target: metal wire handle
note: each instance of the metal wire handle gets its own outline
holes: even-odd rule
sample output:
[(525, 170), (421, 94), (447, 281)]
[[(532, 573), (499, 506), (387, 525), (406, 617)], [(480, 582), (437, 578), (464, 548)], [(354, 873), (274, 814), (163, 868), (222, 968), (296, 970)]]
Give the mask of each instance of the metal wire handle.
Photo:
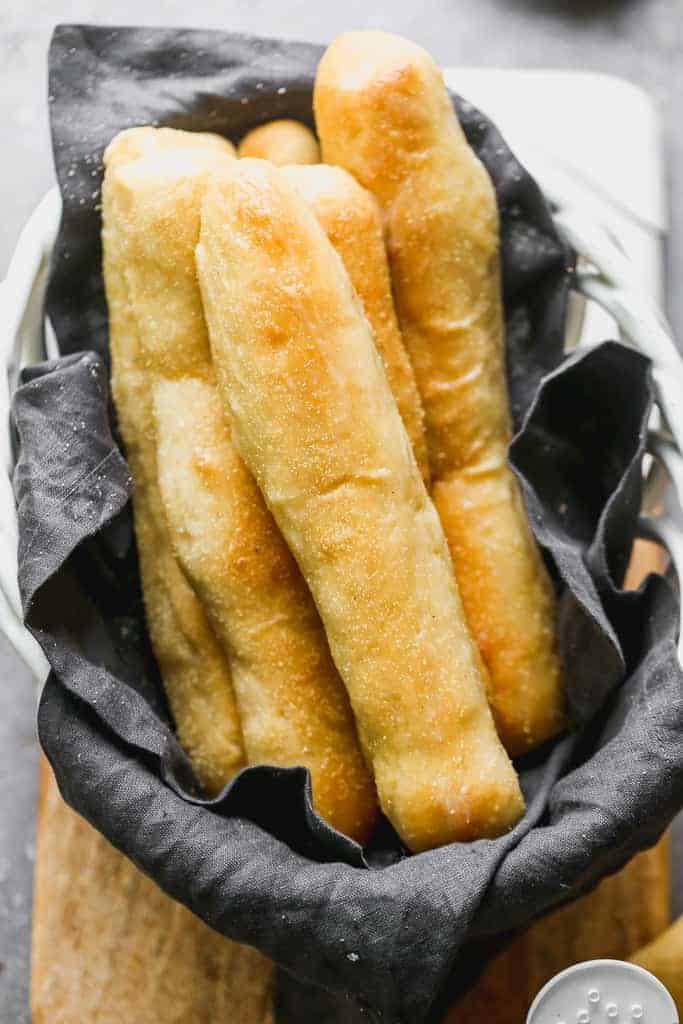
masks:
[[(639, 523), (641, 534), (665, 545), (680, 581), (683, 577), (683, 365), (670, 328), (651, 298), (641, 290), (630, 261), (606, 230), (574, 208), (562, 205), (561, 198), (553, 197), (557, 202), (556, 224), (588, 267), (577, 272), (575, 287), (587, 302), (595, 302), (614, 317), (623, 340), (642, 351), (652, 362), (657, 404), (661, 417), (660, 429), (649, 434), (648, 451), (656, 462), (646, 481), (644, 511)], [(39, 646), (24, 626), (17, 579), (18, 526), (11, 480), (14, 465), (9, 426), (10, 403), (22, 365), (56, 354), (53, 333), (42, 312), (49, 260), (57, 236), (62, 202), (56, 188), (46, 194), (22, 232), (5, 280), (0, 283), (0, 362), (7, 370), (0, 377), (0, 414), (4, 428), (0, 432), (2, 467), (0, 474), (0, 628), (40, 683), (47, 676), (48, 664)], [(656, 517), (648, 511), (655, 491), (664, 509)], [(683, 664), (683, 635), (677, 652)]]

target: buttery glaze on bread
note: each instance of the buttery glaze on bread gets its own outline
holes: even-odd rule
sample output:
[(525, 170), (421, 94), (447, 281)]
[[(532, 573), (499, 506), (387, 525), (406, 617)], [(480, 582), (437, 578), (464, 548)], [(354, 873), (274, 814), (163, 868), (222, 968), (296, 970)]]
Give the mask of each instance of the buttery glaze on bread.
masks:
[[(136, 292), (138, 257), (134, 250), (134, 227), (126, 222), (127, 201), (119, 176), (143, 154), (155, 152), (155, 139), (162, 150), (169, 138), (165, 133), (154, 134), (154, 129), (145, 128), (129, 130), (116, 137), (106, 151), (103, 193), (103, 266), (109, 312), (109, 327), (113, 390), (119, 425), (135, 484), (133, 507), (142, 586), (149, 633), (176, 724), (178, 735), (208, 793), (216, 793), (244, 764), (241, 731), (227, 661), (196, 596), (177, 563), (166, 526), (158, 486), (152, 403), (152, 378), (156, 368), (146, 352), (146, 303)], [(218, 140), (207, 145), (218, 154), (222, 153)], [(231, 159), (230, 148), (226, 147), (219, 159)]]
[(294, 164), (317, 164), (320, 159), (320, 150), (317, 140), (309, 128), (300, 122), (288, 119), (278, 119), (266, 123), (254, 129), (245, 135), (239, 144), (237, 152), (239, 157), (248, 157), (266, 159), (277, 165)]
[(211, 181), (204, 200), (197, 263), (218, 380), (234, 417), (233, 434), (306, 578), (324, 623), (334, 659), (349, 691), (363, 747), (374, 772), (381, 806), (407, 845), (415, 852), (452, 841), (499, 835), (517, 821), (524, 807), (516, 774), (496, 734), (438, 517), (425, 489), (361, 307), (339, 258), (309, 209), (279, 170), (264, 161), (238, 160)]
[(282, 169), (285, 176), (307, 202), (338, 254), (361, 301), (386, 372), (388, 381), (411, 442), (416, 459), (425, 483), (429, 484), (429, 468), (424, 423), (424, 413), (413, 370), (402, 340), (394, 306), (380, 210), (374, 197), (341, 168), (319, 164), (311, 166), (289, 166)]
[(428, 54), (405, 39), (379, 32), (356, 32), (338, 37), (322, 58), (315, 83), (314, 106), (324, 160), (344, 167), (377, 196), (384, 211), (393, 284), (399, 321), (424, 403), (435, 502), (447, 537), (468, 621), (490, 674), (489, 697), (500, 736), (510, 752), (516, 755), (556, 734), (566, 722), (563, 676), (556, 644), (556, 610), (552, 588), (529, 526), (518, 485), (506, 461), (511, 429), (505, 380), (497, 204), (488, 174), (466, 142), (440, 72)]
[(158, 482), (173, 549), (229, 658), (248, 762), (287, 766), (302, 764), (311, 770), (314, 806), (331, 825), (362, 842), (368, 838), (376, 817), (376, 797), (371, 777), (361, 755), (349, 700), (331, 657), (323, 629), (308, 589), (253, 479), (232, 446), (228, 422), (216, 390), (193, 253), (199, 234), (201, 202), (210, 174), (223, 166), (199, 139), (194, 149), (186, 138), (183, 147), (152, 154), (118, 171), (113, 178), (119, 195), (118, 218), (128, 246), (128, 273), (134, 309), (145, 327), (144, 340), (148, 388), (154, 397), (149, 432), (155, 438)]

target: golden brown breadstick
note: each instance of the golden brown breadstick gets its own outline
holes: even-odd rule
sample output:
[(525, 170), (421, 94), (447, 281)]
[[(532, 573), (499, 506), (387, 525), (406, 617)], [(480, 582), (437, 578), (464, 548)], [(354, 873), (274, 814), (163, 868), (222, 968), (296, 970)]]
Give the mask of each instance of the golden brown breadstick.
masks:
[(251, 475), (231, 442), (223, 406), (213, 382), (189, 378), (158, 383), (155, 390), (155, 410), (159, 441), (159, 478), (171, 532), (179, 556), (229, 653), (242, 724), (248, 762), (288, 766), (302, 764), (310, 769), (314, 805), (321, 816), (342, 832), (361, 842), (368, 840), (376, 815), (376, 796), (371, 777), (361, 755), (348, 697), (332, 660), (321, 622), (302, 576)]
[(154, 129), (136, 129), (115, 138), (105, 153), (106, 170), (103, 191), (103, 266), (108, 302), (112, 384), (120, 429), (135, 484), (133, 507), (142, 586), (149, 632), (180, 739), (207, 791), (215, 794), (244, 764), (241, 731), (232, 689), (228, 663), (193, 592), (178, 565), (172, 551), (158, 489), (152, 405), (151, 381), (154, 368), (148, 366), (142, 337), (145, 330), (144, 309), (132, 297), (128, 279), (132, 256), (122, 215), (117, 174), (141, 153), (154, 149)]
[(232, 446), (229, 427), (216, 391), (193, 254), (199, 234), (201, 202), (209, 174), (220, 165), (199, 143), (191, 155), (179, 149), (146, 157), (115, 175), (130, 259), (127, 273), (134, 307), (145, 323), (144, 350), (153, 391), (158, 480), (173, 547), (230, 659), (248, 762), (288, 766), (302, 764), (311, 770), (314, 806), (332, 825), (362, 842), (368, 838), (376, 817), (376, 799), (373, 782), (361, 755), (348, 697), (331, 658), (324, 631), (307, 587), (251, 476)]
[(304, 574), (324, 622), (333, 656), (350, 695), (365, 753), (374, 770), (381, 806), (409, 848), (420, 851), (450, 841), (497, 835), (516, 822), (524, 806), (515, 772), (495, 733), (438, 517), (426, 492), (360, 303), (338, 256), (305, 203), (277, 168), (264, 161), (238, 160), (211, 182), (204, 201), (197, 262), (218, 379), (234, 417), (233, 434)]
[(266, 159), (277, 165), (294, 164), (317, 164), (321, 158), (318, 143), (312, 131), (300, 122), (288, 119), (278, 119), (266, 123), (252, 130), (244, 136), (238, 146), (237, 152), (239, 157), (252, 157)]
[(466, 142), (438, 67), (424, 50), (398, 37), (379, 32), (358, 32), (341, 36), (329, 47), (318, 68), (314, 97), (317, 124), (325, 161), (343, 166), (378, 197), (385, 214), (392, 277), (400, 324), (424, 403), (435, 502), (446, 533), (469, 624), (490, 673), (489, 697), (501, 738), (510, 752), (516, 755), (554, 735), (565, 723), (565, 702), (562, 672), (556, 644), (556, 611), (552, 587), (530, 529), (518, 484), (506, 462), (511, 429), (505, 380), (497, 204), (489, 176)]
[(289, 166), (282, 169), (286, 177), (307, 202), (339, 255), (362, 303), (380, 355), (424, 481), (429, 484), (429, 473), (423, 411), (413, 369), (403, 343), (394, 307), (380, 211), (376, 199), (342, 168), (319, 164), (311, 166)]
[(632, 958), (633, 962), (654, 974), (669, 990), (679, 1010), (683, 1014), (683, 916), (681, 916), (665, 931), (652, 942), (638, 951)]

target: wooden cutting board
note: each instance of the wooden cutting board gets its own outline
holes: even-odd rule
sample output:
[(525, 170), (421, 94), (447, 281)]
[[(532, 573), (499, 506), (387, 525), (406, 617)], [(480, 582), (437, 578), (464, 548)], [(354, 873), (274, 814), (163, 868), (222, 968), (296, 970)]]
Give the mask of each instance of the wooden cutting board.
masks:
[(62, 800), (49, 765), (43, 757), (41, 762), (32, 937), (31, 1010), (34, 1024), (271, 1024), (271, 964), (255, 950), (229, 942), (163, 893)]
[[(272, 1024), (272, 968), (259, 953), (226, 941), (169, 898), (62, 802), (48, 764), (42, 761), (33, 914), (31, 1000), (33, 1024), (230, 1024)], [(538, 923), (492, 963), (473, 991), (448, 1016), (446, 1024), (521, 1024), (536, 992), (556, 972), (576, 961), (600, 957), (627, 958), (662, 932), (670, 920), (669, 844), (666, 838), (657, 847), (635, 858), (622, 872), (604, 881), (594, 893)], [(662, 554), (654, 545), (638, 542), (628, 579), (635, 586), (647, 571), (662, 569)]]

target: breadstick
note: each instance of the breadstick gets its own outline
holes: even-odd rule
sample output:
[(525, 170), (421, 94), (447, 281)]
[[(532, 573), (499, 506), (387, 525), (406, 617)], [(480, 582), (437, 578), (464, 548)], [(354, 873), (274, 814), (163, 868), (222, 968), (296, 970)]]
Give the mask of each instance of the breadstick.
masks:
[(190, 378), (159, 383), (155, 390), (155, 411), (159, 440), (159, 469), (161, 490), (176, 549), (229, 653), (240, 712), (248, 762), (289, 766), (303, 763), (311, 773), (314, 806), (320, 815), (340, 831), (362, 842), (368, 839), (376, 818), (376, 792), (360, 751), (348, 697), (332, 660), (322, 625), (303, 578), (252, 477), (231, 442), (223, 406), (214, 383)]
[(137, 129), (117, 137), (104, 154), (106, 170), (103, 191), (103, 265), (108, 304), (113, 391), (121, 434), (135, 484), (133, 508), (142, 587), (149, 632), (180, 740), (207, 792), (216, 794), (244, 763), (240, 726), (233, 694), (228, 662), (172, 552), (157, 483), (155, 443), (151, 430), (152, 416), (151, 373), (144, 350), (144, 310), (132, 300), (127, 276), (132, 257), (122, 219), (117, 174), (141, 153), (154, 148), (154, 129)]
[(200, 145), (215, 152), (219, 158), (230, 154), (235, 155), (235, 149), (230, 141), (214, 133), (192, 132), (165, 127), (157, 128), (150, 126), (137, 126), (120, 132), (108, 147), (105, 155), (107, 168), (111, 172), (116, 168), (156, 152), (172, 149), (186, 148), (195, 149)]
[(368, 838), (377, 814), (373, 781), (361, 755), (348, 697), (331, 658), (324, 631), (308, 589), (254, 481), (232, 445), (229, 426), (216, 390), (194, 259), (199, 232), (201, 202), (209, 174), (219, 166), (214, 156), (198, 146), (191, 157), (180, 150), (145, 158), (119, 172), (117, 179), (131, 261), (129, 276), (133, 301), (146, 323), (144, 346), (153, 394), (158, 481), (173, 548), (230, 660), (248, 762), (288, 766), (302, 764), (311, 770), (314, 807), (331, 825), (362, 842)]
[(505, 377), (497, 204), (488, 174), (466, 142), (437, 65), (424, 50), (396, 36), (378, 32), (354, 32), (337, 38), (319, 64), (313, 97), (324, 160), (344, 167), (378, 198), (385, 214), (391, 270), (400, 325), (424, 403), (435, 502), (447, 537), (468, 621), (490, 674), (489, 697), (500, 736), (511, 754), (518, 754), (558, 733), (565, 721), (565, 700), (562, 671), (556, 644), (556, 611), (553, 590), (529, 526), (517, 481), (506, 463), (511, 430)]
[(342, 260), (351, 282), (360, 298), (402, 418), (424, 481), (429, 485), (429, 472), (424, 423), (424, 413), (413, 370), (403, 343), (395, 312), (379, 207), (373, 196), (341, 168), (320, 164), (312, 166), (290, 166), (283, 168), (283, 173), (308, 204)]
[(278, 119), (266, 123), (254, 129), (245, 135), (238, 146), (237, 152), (239, 157), (253, 157), (266, 159), (277, 165), (294, 164), (317, 164), (321, 158), (318, 142), (310, 129), (300, 122), (288, 119)]
[(683, 1014), (683, 916), (681, 916), (665, 931), (652, 942), (639, 950), (632, 958), (633, 962), (654, 974), (669, 990), (679, 1010)]
[(218, 380), (233, 415), (233, 437), (299, 563), (324, 622), (332, 654), (348, 690), (367, 759), (372, 765), (382, 808), (408, 847), (417, 852), (447, 842), (500, 834), (516, 822), (524, 807), (515, 772), (495, 733), (439, 521), (420, 476), (363, 311), (338, 256), (305, 203), (278, 169), (264, 161), (238, 160), (212, 181), (204, 199), (197, 263)]

